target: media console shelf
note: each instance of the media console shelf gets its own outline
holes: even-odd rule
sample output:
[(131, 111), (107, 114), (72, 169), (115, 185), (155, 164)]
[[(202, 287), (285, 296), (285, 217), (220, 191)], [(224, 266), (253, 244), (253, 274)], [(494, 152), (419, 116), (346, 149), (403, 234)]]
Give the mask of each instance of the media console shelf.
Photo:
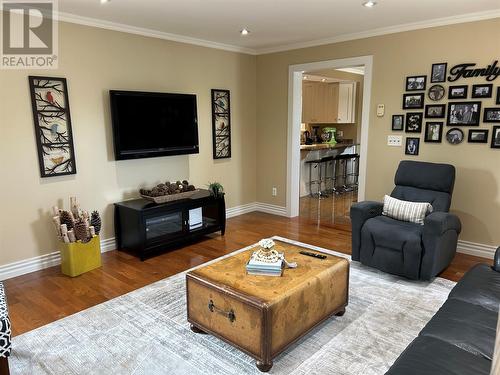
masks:
[(142, 260), (153, 253), (182, 244), (188, 241), (192, 241), (201, 236), (218, 231), (224, 236), (226, 222), (224, 197), (218, 198), (213, 197), (208, 190), (200, 190), (189, 198), (161, 204), (157, 204), (145, 199), (136, 199), (115, 203), (115, 233), (118, 249), (123, 250), (130, 250), (136, 252)]

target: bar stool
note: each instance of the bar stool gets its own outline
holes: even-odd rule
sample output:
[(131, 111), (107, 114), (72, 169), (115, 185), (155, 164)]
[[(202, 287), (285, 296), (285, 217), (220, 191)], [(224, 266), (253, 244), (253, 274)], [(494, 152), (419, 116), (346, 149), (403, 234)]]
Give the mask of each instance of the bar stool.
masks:
[[(322, 193), (322, 185), (324, 182), (322, 167), (324, 164), (322, 159), (316, 159), (312, 160), (306, 161), (309, 166), (309, 182), (310, 196), (313, 197), (316, 195), (313, 192), (313, 185), (317, 185), (317, 194), (318, 198), (324, 197), (324, 193)], [(317, 169), (317, 179), (312, 179), (312, 173), (313, 169)]]
[[(321, 158), (321, 162), (324, 163), (325, 169), (325, 174), (324, 179), (325, 189), (323, 195), (329, 193), (334, 192), (336, 181), (336, 167), (333, 156), (328, 156)], [(329, 175), (328, 171), (332, 171)], [(329, 182), (331, 186), (331, 188), (329, 188), (329, 187)]]
[[(360, 159), (358, 154), (342, 154), (337, 156), (338, 162), (343, 161), (342, 172), (341, 176), (343, 184), (340, 189), (341, 193), (351, 191), (355, 189), (355, 184), (357, 187), (357, 178), (360, 172), (356, 172), (357, 167), (353, 166), (352, 165), (353, 163), (360, 164), (355, 162)], [(348, 184), (348, 178), (356, 176), (356, 183)], [(348, 172), (348, 163), (352, 166), (349, 174)]]
[[(340, 175), (336, 173), (336, 180), (337, 182), (340, 178), (342, 182), (343, 183), (339, 187), (337, 184), (334, 188), (335, 193), (337, 194), (341, 194), (345, 191), (346, 185), (347, 171), (346, 169), (347, 165), (346, 161), (350, 158), (350, 156), (345, 154), (340, 154), (335, 157), (334, 160), (337, 165), (336, 170), (337, 170), (341, 169), (341, 173)], [(342, 167), (340, 164), (343, 163)]]
[(352, 157), (350, 165), (351, 165), (351, 171), (352, 172), (348, 173), (348, 178), (351, 177), (353, 181), (352, 184), (347, 185), (355, 191), (359, 190), (358, 189), (359, 171), (359, 161), (360, 157), (359, 154), (354, 154), (354, 156)]

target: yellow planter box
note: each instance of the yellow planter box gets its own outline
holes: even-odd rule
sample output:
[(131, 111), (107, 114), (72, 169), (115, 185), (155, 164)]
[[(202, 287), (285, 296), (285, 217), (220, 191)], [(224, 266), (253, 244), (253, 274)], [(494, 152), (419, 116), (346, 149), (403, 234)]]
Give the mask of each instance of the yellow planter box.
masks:
[(77, 276), (101, 266), (101, 257), (100, 240), (99, 236), (94, 236), (89, 242), (85, 243), (78, 242), (72, 243), (61, 243), (60, 253), (61, 251), (61, 268), (63, 274), (73, 277)]

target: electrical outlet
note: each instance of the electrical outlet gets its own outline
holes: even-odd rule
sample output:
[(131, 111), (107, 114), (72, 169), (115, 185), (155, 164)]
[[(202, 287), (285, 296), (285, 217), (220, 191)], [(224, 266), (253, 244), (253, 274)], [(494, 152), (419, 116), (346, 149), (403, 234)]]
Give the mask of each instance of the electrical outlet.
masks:
[(388, 146), (401, 147), (402, 145), (402, 136), (396, 135), (389, 135), (387, 138), (387, 144)]
[(274, 187), (272, 189), (272, 196), (277, 196), (277, 189), (278, 188)]

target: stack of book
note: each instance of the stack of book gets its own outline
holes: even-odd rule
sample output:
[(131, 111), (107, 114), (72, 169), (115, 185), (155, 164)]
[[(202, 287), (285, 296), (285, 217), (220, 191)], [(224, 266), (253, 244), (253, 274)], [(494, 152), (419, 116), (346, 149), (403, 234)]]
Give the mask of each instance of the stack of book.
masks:
[(277, 261), (273, 262), (268, 262), (260, 260), (256, 252), (254, 252), (246, 266), (247, 273), (250, 275), (271, 276), (282, 276), (283, 270), (283, 257), (280, 257)]

